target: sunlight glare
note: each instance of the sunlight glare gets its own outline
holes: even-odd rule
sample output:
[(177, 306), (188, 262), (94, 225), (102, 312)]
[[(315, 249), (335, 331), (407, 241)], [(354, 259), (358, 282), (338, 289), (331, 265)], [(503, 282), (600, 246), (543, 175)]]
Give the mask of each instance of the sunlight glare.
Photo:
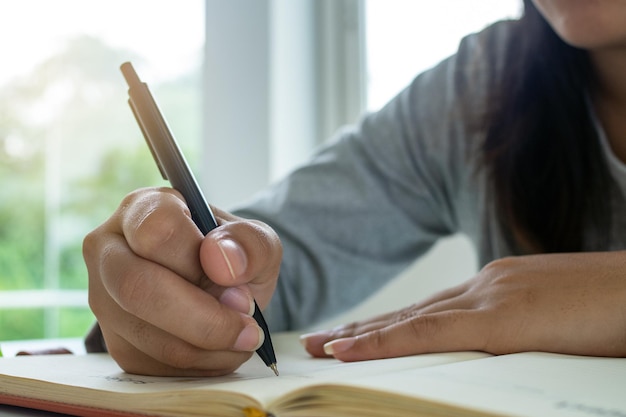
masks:
[[(21, 0), (17, 1), (3, 1), (0, 5), (0, 51), (4, 61), (0, 68), (0, 85), (31, 71), (34, 67), (62, 49), (67, 40), (78, 35), (89, 35), (100, 38), (113, 47), (128, 50), (146, 59), (144, 74), (154, 80), (161, 80), (187, 71), (190, 67), (199, 65), (204, 37), (204, 0), (167, 1), (137, 0), (108, 0), (104, 2), (73, 0)], [(122, 64), (115, 62), (110, 65)]]

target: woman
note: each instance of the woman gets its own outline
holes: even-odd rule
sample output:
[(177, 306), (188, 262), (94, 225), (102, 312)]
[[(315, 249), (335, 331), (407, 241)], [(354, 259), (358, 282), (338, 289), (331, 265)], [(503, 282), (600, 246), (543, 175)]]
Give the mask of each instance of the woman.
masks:
[(482, 269), (470, 280), (393, 313), (302, 337), (303, 344), (313, 356), (329, 355), (347, 361), (455, 350), (482, 350), (496, 354), (535, 350), (577, 354), (621, 356), (626, 354), (626, 259), (626, 201), (626, 75), (626, 9), (620, 1), (525, 0), (525, 15), (517, 22), (501, 22), (463, 40), (457, 54), (419, 77), (381, 111), (363, 118), (356, 128), (342, 132), (306, 165), (231, 214), (215, 209), (221, 226), (205, 237), (195, 228), (178, 193), (169, 189), (140, 190), (128, 196), (109, 220), (85, 238), (84, 252), (90, 278), (90, 303), (99, 322), (109, 351), (126, 371), (153, 374), (217, 375), (234, 371), (262, 343), (262, 335), (250, 315), (253, 296), (262, 308), (273, 330), (298, 329), (351, 306), (390, 280), (443, 236), (458, 232), (466, 234), (476, 247)]

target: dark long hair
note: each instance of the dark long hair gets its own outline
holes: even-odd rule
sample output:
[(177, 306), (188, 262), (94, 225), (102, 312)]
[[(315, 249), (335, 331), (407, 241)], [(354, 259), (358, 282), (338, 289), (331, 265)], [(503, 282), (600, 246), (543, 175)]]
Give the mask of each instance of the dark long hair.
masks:
[(583, 234), (587, 224), (607, 231), (610, 223), (608, 192), (611, 186), (608, 172), (586, 103), (586, 96), (592, 73), (587, 52), (564, 43), (552, 29), (529, 0), (524, 0), (525, 11), (516, 28), (517, 32), (508, 51), (503, 78), (495, 81), (483, 150), (495, 194), (497, 209), (513, 246), (525, 253), (540, 252), (569, 252), (583, 250)]

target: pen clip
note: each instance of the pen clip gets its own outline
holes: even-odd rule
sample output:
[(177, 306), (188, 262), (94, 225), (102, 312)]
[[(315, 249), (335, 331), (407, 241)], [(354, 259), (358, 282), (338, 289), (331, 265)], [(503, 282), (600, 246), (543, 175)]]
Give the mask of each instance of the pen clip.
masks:
[(149, 138), (145, 131), (144, 126), (133, 101), (131, 97), (128, 101), (134, 116), (137, 121), (144, 138), (160, 172), (163, 179), (168, 181), (168, 178), (157, 155)]

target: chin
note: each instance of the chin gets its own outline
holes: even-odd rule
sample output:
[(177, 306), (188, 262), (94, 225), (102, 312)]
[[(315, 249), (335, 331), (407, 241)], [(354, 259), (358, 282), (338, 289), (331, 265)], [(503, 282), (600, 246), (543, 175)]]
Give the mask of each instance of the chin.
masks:
[(608, 49), (623, 48), (626, 52), (626, 31), (623, 33), (611, 33), (601, 30), (596, 26), (588, 27), (587, 29), (583, 26), (579, 26), (570, 30), (567, 28), (554, 28), (563, 41), (575, 47), (588, 50)]

